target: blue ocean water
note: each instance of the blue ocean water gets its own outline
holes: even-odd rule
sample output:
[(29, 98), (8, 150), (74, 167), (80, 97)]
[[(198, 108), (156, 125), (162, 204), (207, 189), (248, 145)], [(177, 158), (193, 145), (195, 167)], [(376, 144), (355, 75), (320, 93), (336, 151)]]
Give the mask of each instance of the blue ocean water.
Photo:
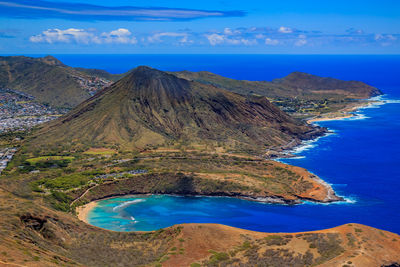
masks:
[[(400, 139), (400, 106), (398, 101), (390, 101), (386, 104), (360, 110), (358, 119), (320, 122), (320, 125), (330, 128), (334, 133), (307, 145), (308, 149), (299, 150), (297, 159), (285, 159), (284, 162), (306, 168), (331, 184), (337, 193), (353, 201), (326, 205), (309, 203), (294, 206), (274, 205), (229, 198), (158, 196), (138, 196), (104, 200), (89, 214), (89, 222), (97, 226), (118, 231), (153, 230), (179, 223), (201, 222), (208, 223), (219, 223), (252, 230), (275, 232), (290, 232), (312, 230), (332, 227), (350, 222), (360, 223), (395, 232), (400, 234)], [(318, 75), (350, 80), (360, 80), (377, 87), (385, 93), (384, 99), (400, 100), (400, 56), (330, 56), (246, 55), (55, 55), (68, 65), (81, 67), (102, 68), (114, 73), (124, 72), (138, 65), (147, 65), (164, 70), (174, 71), (181, 70), (206, 70), (232, 78), (252, 80), (269, 80), (286, 75), (293, 71), (303, 71)], [(119, 208), (113, 209), (122, 204)]]

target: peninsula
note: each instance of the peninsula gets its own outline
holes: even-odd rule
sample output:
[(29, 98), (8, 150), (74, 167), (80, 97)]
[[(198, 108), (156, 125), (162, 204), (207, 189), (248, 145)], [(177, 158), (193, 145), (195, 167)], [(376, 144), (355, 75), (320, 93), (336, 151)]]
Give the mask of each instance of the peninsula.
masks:
[[(209, 83), (180, 78), (173, 74), (142, 66), (131, 71), (122, 78), (84, 101), (65, 115), (28, 132), (3, 135), (1, 140), (6, 146), (19, 148), (3, 173), (0, 182), (0, 201), (8, 208), (1, 209), (1, 226), (0, 263), (35, 266), (50, 266), (54, 264), (96, 266), (102, 265), (189, 266), (221, 266), (247, 264), (254, 265), (268, 261), (280, 266), (363, 264), (367, 266), (386, 265), (399, 262), (400, 237), (392, 233), (352, 223), (331, 229), (314, 232), (290, 234), (273, 234), (253, 232), (215, 224), (184, 224), (146, 233), (117, 233), (88, 225), (77, 218), (76, 208), (99, 199), (130, 194), (169, 194), (237, 197), (280, 204), (298, 204), (305, 200), (324, 203), (342, 200), (327, 183), (305, 169), (266, 159), (268, 150), (280, 151), (325, 134), (326, 130), (289, 115), (269, 101), (265, 95), (239, 94)], [(369, 87), (369, 94), (374, 94), (374, 89)]]

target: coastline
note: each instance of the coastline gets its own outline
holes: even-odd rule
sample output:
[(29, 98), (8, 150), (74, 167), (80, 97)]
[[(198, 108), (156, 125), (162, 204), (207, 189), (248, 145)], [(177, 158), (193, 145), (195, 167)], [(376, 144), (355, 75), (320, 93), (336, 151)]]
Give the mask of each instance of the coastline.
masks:
[[(219, 197), (234, 197), (245, 200), (282, 205), (287, 205), (300, 204), (308, 202), (311, 202), (315, 204), (328, 204), (334, 202), (347, 202), (346, 198), (341, 196), (337, 196), (334, 190), (330, 184), (314, 174), (313, 179), (327, 190), (327, 195), (324, 201), (320, 201), (304, 198), (300, 198), (300, 200), (289, 203), (279, 198), (271, 197), (259, 197), (240, 195), (233, 196), (225, 195), (209, 195), (195, 194), (190, 196)], [(355, 117), (359, 114), (353, 114), (358, 110), (369, 106), (380, 101), (373, 98), (362, 100), (354, 105), (353, 103), (341, 110), (331, 113), (324, 114), (322, 117), (317, 117), (307, 120), (307, 123), (311, 124), (322, 121), (326, 121), (341, 120)], [(118, 194), (94, 200), (82, 206), (78, 206), (76, 209), (77, 217), (82, 221), (89, 224), (88, 219), (89, 213), (98, 205), (98, 201), (110, 198), (121, 196), (137, 195), (138, 194)], [(286, 149), (286, 153), (293, 151), (293, 148), (302, 147), (302, 143)], [(326, 136), (325, 134), (307, 141), (316, 141), (320, 138)], [(171, 194), (162, 194), (165, 195), (170, 195), (185, 196), (187, 195)], [(152, 194), (146, 193), (142, 195), (154, 195)], [(287, 156), (290, 154), (284, 154)], [(276, 159), (279, 163), (279, 159)]]
[(82, 206), (78, 206), (76, 209), (77, 217), (82, 221), (88, 224), (90, 224), (88, 221), (88, 216), (91, 211), (98, 205), (98, 202), (96, 201), (92, 201)]
[(279, 205), (299, 205), (308, 203), (319, 204), (328, 204), (336, 202), (347, 202), (345, 198), (337, 195), (329, 183), (326, 182), (314, 174), (312, 178), (314, 180), (322, 186), (328, 191), (324, 200), (320, 201), (313, 199), (301, 197), (297, 200), (288, 201), (281, 198), (272, 196), (270, 197), (260, 197), (248, 195), (240, 195), (210, 194), (177, 194), (169, 193), (165, 194), (149, 193), (136, 193), (118, 194), (96, 199), (84, 205), (76, 207), (75, 211), (79, 220), (91, 225), (88, 220), (88, 216), (93, 209), (97, 206), (99, 201), (120, 197), (141, 196), (163, 195), (181, 197), (218, 197), (235, 198), (248, 201), (252, 201), (266, 204)]
[(327, 121), (341, 120), (346, 119), (353, 118), (357, 116), (358, 115), (353, 113), (358, 111), (358, 109), (364, 108), (370, 106), (375, 102), (377, 101), (372, 98), (371, 98), (364, 100), (360, 100), (360, 102), (348, 104), (350, 105), (338, 111), (317, 116), (313, 118), (307, 120), (307, 124), (312, 124), (316, 122)]

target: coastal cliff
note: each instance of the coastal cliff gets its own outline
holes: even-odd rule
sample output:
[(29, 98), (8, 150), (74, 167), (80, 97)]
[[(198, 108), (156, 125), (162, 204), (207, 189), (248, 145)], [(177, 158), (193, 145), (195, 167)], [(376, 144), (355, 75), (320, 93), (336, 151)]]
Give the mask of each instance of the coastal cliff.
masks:
[[(292, 172), (296, 179), (289, 180), (285, 183), (278, 181), (268, 186), (259, 178), (257, 179), (250, 176), (236, 176), (234, 172), (223, 175), (211, 172), (207, 173), (159, 173), (140, 175), (130, 178), (107, 182), (88, 188), (84, 188), (76, 191), (70, 196), (75, 199), (74, 203), (86, 203), (96, 200), (116, 196), (138, 194), (164, 194), (187, 195), (220, 196), (226, 196), (243, 198), (262, 202), (282, 204), (298, 204), (305, 200), (324, 203), (344, 200), (337, 196), (330, 186), (314, 175), (301, 168), (289, 166), (283, 164), (277, 163), (276, 168), (282, 168), (283, 172)], [(272, 168), (266, 169), (267, 173)], [(282, 190), (284, 185), (287, 190)]]
[[(121, 233), (104, 230), (84, 223), (76, 217), (75, 208), (92, 201), (108, 197), (131, 194), (163, 194), (229, 196), (282, 204), (296, 204), (306, 200), (322, 203), (344, 200), (337, 196), (329, 184), (304, 169), (265, 159), (267, 149), (287, 149), (309, 139), (321, 136), (326, 130), (292, 118), (262, 96), (245, 96), (227, 91), (215, 86), (179, 78), (173, 75), (146, 67), (140, 67), (124, 78), (98, 93), (64, 116), (22, 137), (10, 135), (2, 139), (6, 143), (20, 148), (0, 179), (1, 226), (0, 239), (0, 264), (39, 266), (65, 265), (102, 266), (200, 266), (238, 266), (245, 264), (253, 266), (270, 262), (273, 266), (334, 265), (379, 266), (399, 263), (400, 237), (396, 234), (356, 224), (349, 224), (331, 229), (308, 233), (275, 234), (255, 232), (219, 225), (207, 224), (184, 224), (146, 233), (137, 232)], [(49, 58), (47, 64), (61, 64)]]
[(1, 209), (0, 232), (0, 265), (9, 266), (116, 266), (238, 266), (245, 264), (254, 266), (268, 262), (273, 266), (363, 266), (368, 267), (387, 266), (400, 263), (400, 235), (353, 223), (321, 231), (297, 233), (266, 233), (250, 231), (216, 224), (182, 224), (151, 232), (138, 232), (132, 233), (110, 231), (91, 226), (78, 220), (74, 215), (47, 208), (39, 199), (31, 200), (18, 197), (0, 188), (0, 203), (8, 208)]

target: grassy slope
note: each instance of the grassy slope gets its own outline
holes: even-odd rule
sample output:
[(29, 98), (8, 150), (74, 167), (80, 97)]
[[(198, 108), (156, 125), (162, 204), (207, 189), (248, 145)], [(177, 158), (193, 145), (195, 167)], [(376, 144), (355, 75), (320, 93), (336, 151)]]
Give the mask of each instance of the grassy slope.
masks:
[[(145, 174), (102, 183), (90, 189), (81, 200), (83, 204), (96, 199), (117, 195), (140, 193), (158, 193), (204, 195), (219, 195), (258, 198), (268, 198), (279, 203), (295, 203), (302, 199), (308, 199), (323, 202), (338, 200), (334, 193), (328, 198), (330, 188), (322, 184), (315, 176), (300, 168), (272, 161), (267, 161), (257, 158), (241, 158), (234, 156), (221, 155), (215, 154), (211, 155), (203, 153), (197, 155), (193, 152), (189, 154), (181, 153), (166, 153), (149, 155), (143, 154), (138, 155), (134, 160), (114, 165), (110, 170), (125, 170), (142, 168), (149, 170), (150, 174)], [(88, 187), (83, 187), (68, 194), (74, 199), (83, 194)]]
[(362, 82), (356, 81), (344, 81), (332, 78), (322, 77), (299, 72), (294, 72), (283, 78), (273, 80), (272, 82), (260, 81), (235, 80), (204, 71), (196, 72), (183, 71), (172, 73), (182, 78), (216, 86), (220, 88), (245, 95), (256, 95), (265, 96), (282, 109), (294, 116), (301, 118), (306, 118), (339, 111), (353, 104), (354, 100), (369, 98), (381, 94), (379, 90)]
[(74, 68), (74, 70), (87, 74), (91, 76), (96, 76), (104, 78), (111, 81), (115, 82), (122, 78), (122, 77), (126, 75), (126, 73), (118, 74), (112, 74), (104, 70), (97, 69), (93, 69), (81, 68), (77, 67), (79, 68)]
[(245, 95), (250, 94), (262, 95), (271, 98), (301, 98), (313, 100), (323, 99), (329, 97), (344, 98), (367, 98), (381, 94), (379, 90), (362, 82), (356, 81), (344, 81), (332, 78), (321, 77), (305, 73), (298, 72), (294, 72), (285, 77), (280, 79), (276, 79), (271, 82), (261, 81), (256, 81), (236, 80), (228, 78), (205, 71), (197, 72), (181, 71), (183, 72), (173, 72), (172, 74), (185, 79), (201, 82), (207, 84), (211, 84), (224, 89)]
[(83, 90), (75, 80), (70, 77), (64, 66), (52, 65), (32, 58), (20, 57), (0, 57), (0, 86), (27, 93), (35, 97), (39, 102), (49, 104), (58, 107), (71, 107), (88, 98), (89, 94)]
[[(86, 225), (71, 214), (55, 210), (68, 210), (73, 198), (79, 196), (89, 185), (93, 176), (99, 173), (117, 172), (145, 168), (150, 174), (123, 178), (108, 185), (100, 185), (87, 195), (83, 202), (106, 196), (103, 194), (127, 193), (126, 188), (137, 190), (141, 188), (145, 192), (168, 192), (176, 189), (185, 194), (185, 189), (191, 189), (196, 193), (212, 194), (216, 192), (222, 192), (234, 195), (243, 194), (254, 196), (272, 196), (292, 200), (306, 198), (323, 199), (327, 194), (305, 170), (251, 157), (245, 154), (235, 155), (227, 153), (223, 145), (180, 144), (175, 148), (167, 147), (163, 150), (136, 152), (119, 150), (116, 154), (84, 154), (93, 144), (87, 143), (70, 152), (67, 146), (57, 151), (57, 156), (74, 157), (71, 161), (54, 160), (49, 164), (34, 164), (29, 166), (29, 170), (40, 170), (40, 173), (27, 173), (19, 167), (32, 158), (43, 156), (43, 154), (26, 150), (24, 144), (0, 180), (0, 207), (0, 264), (8, 263), (26, 266), (78, 265), (95, 266), (129, 266), (146, 265), (185, 266), (196, 262), (207, 266), (236, 265), (240, 262), (252, 265), (269, 263), (283, 266), (291, 264), (310, 265), (327, 264), (357, 266), (374, 266), (399, 262), (400, 240), (398, 235), (359, 225), (349, 225), (323, 231), (305, 234), (272, 234), (252, 232), (218, 225), (200, 225), (194, 224), (170, 227), (164, 230), (148, 233), (115, 233)], [(43, 188), (34, 188), (35, 182), (44, 179)], [(71, 130), (82, 131), (84, 123)], [(107, 116), (106, 104), (100, 115)], [(44, 153), (55, 152), (42, 147)], [(7, 140), (19, 145), (13, 138)], [(115, 164), (117, 160), (129, 160)], [(32, 189), (41, 189), (35, 193)], [(119, 139), (120, 135), (112, 137)]]
[[(378, 89), (356, 81), (345, 81), (329, 78), (325, 78), (298, 72), (293, 73), (281, 79), (276, 79), (271, 82), (257, 81), (243, 81), (231, 79), (207, 72), (193, 72), (183, 71), (172, 73), (179, 77), (200, 82), (245, 95), (253, 95), (266, 96), (282, 109), (300, 117), (308, 117), (336, 111), (343, 108), (353, 99), (367, 98), (381, 93)], [(73, 107), (89, 97), (89, 93), (71, 75), (85, 78), (90, 77), (97, 77), (115, 82), (128, 74), (111, 74), (103, 70), (68, 67), (54, 57), (48, 56), (43, 58), (15, 57), (0, 57), (0, 86), (22, 91), (36, 97), (39, 102), (51, 104), (56, 107)]]
[(1, 216), (0, 225), (0, 264), (7, 266), (156, 266), (199, 266), (233, 266), (237, 266), (242, 263), (252, 266), (268, 263), (272, 266), (317, 266), (374, 266), (387, 265), (400, 261), (400, 235), (357, 224), (350, 224), (321, 231), (290, 234), (275, 234), (255, 232), (214, 224), (187, 224), (174, 226), (158, 231), (146, 233), (119, 233), (92, 227), (80, 221), (73, 215), (55, 211), (43, 206), (40, 200), (29, 200), (20, 198), (0, 189)]
[(297, 143), (302, 139), (312, 138), (321, 134), (324, 130), (315, 128), (293, 119), (270, 103), (263, 97), (247, 97), (214, 87), (195, 82), (189, 82), (163, 72), (145, 67), (139, 67), (128, 75), (111, 86), (80, 105), (67, 115), (44, 126), (32, 142), (32, 146), (38, 146), (59, 144), (77, 146), (86, 145), (99, 145), (118, 146), (123, 149), (141, 149), (163, 145), (175, 146), (180, 144), (185, 146), (196, 145), (214, 145), (223, 144), (234, 150), (251, 151), (261, 153), (268, 147), (285, 145), (293, 140), (293, 144)]
[(119, 79), (121, 75), (113, 75), (105, 71), (100, 70), (79, 68), (75, 69), (67, 66), (62, 63), (55, 58), (50, 56), (42, 58), (34, 58), (19, 56), (11, 57), (0, 57), (0, 87), (8, 88), (26, 93), (35, 97), (38, 102), (49, 104), (55, 107), (65, 107), (70, 108), (75, 106), (91, 96), (72, 76), (77, 76), (81, 77), (94, 76), (113, 81)]

